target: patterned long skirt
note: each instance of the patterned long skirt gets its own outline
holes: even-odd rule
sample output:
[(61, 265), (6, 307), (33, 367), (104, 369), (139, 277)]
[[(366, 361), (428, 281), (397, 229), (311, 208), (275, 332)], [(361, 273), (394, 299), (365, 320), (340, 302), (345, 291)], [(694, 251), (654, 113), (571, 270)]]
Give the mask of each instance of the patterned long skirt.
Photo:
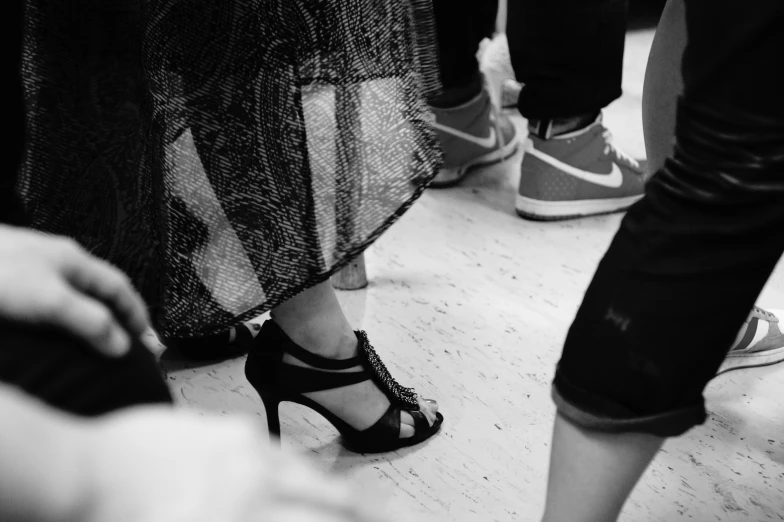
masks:
[(126, 270), (150, 304), (158, 331), (167, 337), (191, 337), (213, 333), (253, 317), (327, 278), (364, 250), (416, 200), (439, 167), (441, 158), (425, 99), (438, 89), (433, 20), (428, 0), (26, 0), (23, 64), (27, 111), (28, 144), (20, 188), (36, 228), (73, 237), (93, 252)]

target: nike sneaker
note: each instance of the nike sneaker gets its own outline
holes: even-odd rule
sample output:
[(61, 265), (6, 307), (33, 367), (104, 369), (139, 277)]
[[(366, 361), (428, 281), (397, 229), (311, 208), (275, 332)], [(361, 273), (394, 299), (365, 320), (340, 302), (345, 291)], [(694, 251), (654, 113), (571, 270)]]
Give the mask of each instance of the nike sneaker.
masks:
[(779, 326), (780, 318), (784, 318), (784, 310), (775, 310), (767, 311), (754, 307), (738, 334), (734, 343), (717, 374), (719, 374), (732, 370), (772, 365), (784, 361), (784, 337)]
[(624, 210), (643, 197), (646, 175), (639, 163), (618, 149), (613, 143), (611, 133), (603, 126), (601, 114), (587, 128), (545, 139), (531, 133), (524, 146), (524, 155), (521, 166), (521, 176), (516, 203), (517, 213), (525, 218), (535, 220), (561, 220), (616, 212)]
[(444, 165), (430, 185), (435, 188), (451, 186), (459, 182), (473, 169), (503, 161), (514, 155), (518, 147), (518, 132), (514, 124), (507, 116), (500, 114), (491, 101), (487, 90), (483, 89), (475, 98), (459, 106), (451, 108), (431, 108), (435, 116), (434, 126), (443, 149)]

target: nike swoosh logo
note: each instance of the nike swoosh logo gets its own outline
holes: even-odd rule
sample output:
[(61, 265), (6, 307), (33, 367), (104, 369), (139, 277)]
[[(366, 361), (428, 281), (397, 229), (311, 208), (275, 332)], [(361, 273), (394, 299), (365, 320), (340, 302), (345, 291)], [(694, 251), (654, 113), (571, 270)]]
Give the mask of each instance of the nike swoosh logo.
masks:
[(567, 164), (557, 159), (534, 148), (531, 142), (526, 152), (556, 168), (572, 176), (590, 183), (610, 188), (619, 188), (623, 183), (623, 175), (619, 166), (614, 162), (612, 162), (612, 171), (608, 174), (599, 174), (577, 168)]
[(492, 126), (488, 136), (484, 138), (478, 137), (444, 125), (434, 122), (433, 125), (435, 128), (452, 135), (463, 139), (488, 149), (496, 147), (496, 131)]

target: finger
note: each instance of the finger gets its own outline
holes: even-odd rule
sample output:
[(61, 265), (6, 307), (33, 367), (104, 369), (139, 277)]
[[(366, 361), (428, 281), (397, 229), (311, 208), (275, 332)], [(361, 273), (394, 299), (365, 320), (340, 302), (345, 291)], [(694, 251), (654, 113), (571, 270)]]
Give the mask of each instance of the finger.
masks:
[(99, 260), (95, 260), (91, 278), (88, 274), (83, 288), (85, 292), (98, 298), (109, 306), (123, 325), (134, 335), (139, 336), (150, 328), (150, 320), (146, 305), (142, 299), (133, 287), (126, 275), (111, 265)]
[(108, 306), (118, 319), (128, 330), (131, 335), (138, 336), (145, 332), (150, 326), (147, 309), (142, 299), (133, 288), (126, 275), (113, 266), (90, 255), (78, 247), (69, 248), (70, 252), (63, 258), (64, 276), (79, 290), (96, 298)]
[(50, 323), (67, 331), (83, 340), (99, 352), (109, 356), (121, 356), (128, 352), (131, 343), (129, 335), (125, 330), (116, 320), (108, 308), (98, 301), (77, 292), (63, 284), (63, 288), (53, 288), (54, 295), (60, 296), (53, 300), (53, 309), (46, 313)]

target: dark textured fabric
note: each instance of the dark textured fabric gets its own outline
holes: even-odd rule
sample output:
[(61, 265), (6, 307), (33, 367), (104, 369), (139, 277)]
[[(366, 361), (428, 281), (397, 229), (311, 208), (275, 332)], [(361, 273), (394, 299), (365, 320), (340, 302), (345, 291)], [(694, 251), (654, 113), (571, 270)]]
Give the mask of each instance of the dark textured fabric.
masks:
[(24, 103), (19, 73), (21, 52), (22, 26), (22, 0), (8, 0), (4, 14), (3, 28), (9, 45), (3, 55), (2, 69), (4, 91), (6, 95), (7, 105), (4, 117), (6, 131), (3, 138), (3, 162), (0, 174), (0, 223), (16, 225), (25, 225), (25, 220), (22, 211), (22, 206), (15, 192), (19, 165), (24, 149)]
[(492, 36), (495, 31), (495, 25), (498, 6), (498, 0), (433, 0), (433, 10), (435, 15), (439, 66), (444, 91), (469, 86), (480, 76), (476, 55), (481, 41)]
[(597, 271), (570, 330), (554, 383), (562, 415), (586, 428), (619, 431), (640, 431), (666, 436), (680, 435), (705, 418), (703, 391), (708, 381), (714, 376), (784, 248), (784, 78), (773, 64), (780, 63), (784, 46), (784, 4), (777, 0), (750, 0), (741, 6), (728, 0), (709, 2), (685, 0), (689, 43), (683, 58), (684, 95), (678, 107), (674, 154), (648, 183), (645, 197), (629, 211)]
[[(109, 359), (98, 354), (91, 348), (61, 332), (49, 331), (23, 325), (12, 325), (0, 320), (0, 380), (14, 385), (55, 407), (71, 413), (83, 415), (98, 415), (133, 405), (171, 403), (171, 397), (158, 365), (151, 353), (138, 341), (134, 342), (128, 355), (118, 359)], [(13, 190), (17, 171), (24, 148), (24, 116), (19, 61), (22, 39), (21, 0), (10, 0), (3, 23), (6, 35), (10, 36), (9, 47), (10, 57), (6, 53), (2, 79), (10, 109), (5, 122), (5, 168), (0, 174), (0, 222), (15, 225), (23, 224), (23, 219), (17, 211), (17, 200)]]
[(141, 342), (135, 341), (127, 355), (121, 358), (113, 359), (102, 356), (83, 343), (59, 332), (41, 330), (23, 326), (0, 325), (0, 380), (14, 385), (54, 407), (74, 414), (90, 416), (104, 414), (123, 408), (148, 404), (168, 404), (173, 401), (155, 358)]
[(518, 108), (523, 116), (530, 119), (565, 118), (599, 111), (621, 95), (623, 60), (629, 0), (509, 0), (507, 19), (507, 34), (512, 64), (518, 81), (524, 84), (518, 100)]
[(24, 68), (29, 104), (30, 153), (20, 183), (35, 228), (68, 235), (129, 273), (153, 309), (157, 326), (165, 337), (192, 337), (216, 332), (263, 312), (328, 277), (369, 245), (415, 201), (440, 166), (440, 153), (425, 98), (438, 90), (434, 27), (429, 2), (422, 0), (235, 0), (221, 3), (210, 0), (28, 0)]
[(551, 393), (559, 415), (567, 419), (572, 423), (589, 430), (611, 433), (640, 432), (647, 433), (661, 437), (677, 436), (694, 426), (704, 422), (707, 414), (702, 400), (660, 413), (648, 415), (640, 415), (630, 411), (621, 405), (608, 401), (602, 397), (593, 396), (591, 392), (574, 385), (568, 381), (563, 372), (559, 372)]
[[(628, 0), (509, 0), (506, 29), (512, 63), (518, 80), (525, 84), (517, 106), (526, 118), (562, 118), (598, 112), (620, 96), (628, 6)], [(440, 68), (445, 91), (470, 85), (480, 76), (476, 55), (480, 41), (494, 33), (498, 2), (479, 0), (434, 0)], [(448, 106), (439, 100), (434, 101), (441, 106)]]

